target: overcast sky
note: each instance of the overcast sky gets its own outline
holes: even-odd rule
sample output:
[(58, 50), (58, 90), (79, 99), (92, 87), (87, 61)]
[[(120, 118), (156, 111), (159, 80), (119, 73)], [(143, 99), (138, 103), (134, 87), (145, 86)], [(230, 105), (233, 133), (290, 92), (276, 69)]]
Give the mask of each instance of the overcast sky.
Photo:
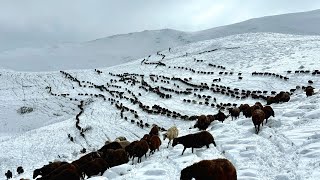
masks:
[(12, 48), (26, 46), (35, 46), (45, 44), (51, 44), (65, 42), (78, 42), (90, 40), (117, 34), (146, 30), (169, 28), (187, 31), (194, 31), (201, 30), (242, 21), (252, 18), (285, 13), (305, 11), (320, 9), (320, 1), (310, 0), (0, 0), (0, 48)]

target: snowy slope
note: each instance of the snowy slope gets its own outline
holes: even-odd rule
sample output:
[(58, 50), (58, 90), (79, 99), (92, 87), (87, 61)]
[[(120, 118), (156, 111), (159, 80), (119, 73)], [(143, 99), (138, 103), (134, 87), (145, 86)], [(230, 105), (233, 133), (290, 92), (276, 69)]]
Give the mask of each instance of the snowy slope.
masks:
[[(21, 176), (14, 174), (15, 180), (24, 177), (31, 178), (33, 170), (53, 160), (64, 160), (71, 161), (81, 156), (79, 151), (84, 147), (90, 151), (100, 148), (106, 140), (112, 140), (119, 136), (124, 136), (131, 141), (141, 138), (150, 128), (142, 129), (129, 121), (132, 119), (137, 121), (130, 112), (124, 112), (124, 116), (128, 117), (128, 121), (120, 118), (120, 112), (107, 98), (114, 98), (124, 105), (137, 111), (139, 119), (150, 124), (156, 123), (165, 129), (177, 124), (181, 136), (199, 131), (195, 129), (189, 129), (195, 122), (172, 118), (160, 115), (151, 115), (144, 112), (138, 106), (125, 99), (113, 97), (107, 92), (88, 87), (92, 83), (99, 85), (113, 84), (121, 87), (108, 87), (108, 89), (124, 92), (124, 96), (132, 97), (127, 90), (132, 91), (140, 101), (151, 107), (156, 104), (185, 115), (215, 114), (218, 110), (209, 106), (183, 102), (183, 98), (203, 101), (192, 94), (185, 95), (162, 91), (173, 96), (169, 99), (163, 99), (154, 93), (145, 91), (139, 87), (141, 83), (134, 84), (121, 82), (119, 77), (111, 76), (109, 72), (116, 74), (129, 73), (143, 74), (147, 83), (153, 86), (161, 86), (178, 90), (184, 90), (191, 87), (178, 81), (170, 80), (168, 85), (160, 79), (156, 83), (149, 78), (150, 74), (162, 75), (168, 77), (193, 78), (190, 82), (195, 84), (206, 83), (211, 86), (213, 79), (221, 78), (221, 82), (214, 82), (219, 85), (248, 90), (267, 90), (269, 96), (271, 91), (289, 91), (292, 87), (308, 85), (308, 80), (312, 80), (317, 93), (308, 99), (302, 90), (296, 90), (288, 103), (273, 104), (276, 116), (271, 118), (258, 134), (254, 134), (254, 129), (251, 119), (241, 115), (239, 119), (232, 121), (230, 117), (223, 123), (214, 121), (207, 130), (215, 137), (217, 147), (197, 149), (192, 155), (190, 148), (181, 157), (182, 145), (166, 148), (168, 141), (163, 141), (159, 152), (142, 159), (142, 163), (126, 164), (106, 170), (103, 177), (91, 179), (179, 179), (181, 169), (203, 159), (227, 158), (236, 166), (239, 180), (255, 180), (318, 179), (320, 167), (320, 92), (320, 75), (286, 73), (287, 70), (314, 70), (320, 68), (320, 36), (301, 36), (266, 33), (255, 33), (238, 35), (198, 42), (174, 48), (170, 51), (161, 51), (166, 57), (154, 54), (145, 62), (149, 63), (161, 61), (167, 66), (159, 66), (141, 63), (142, 59), (113, 67), (100, 69), (103, 73), (99, 74), (92, 69), (86, 70), (71, 70), (67, 72), (87, 87), (79, 87), (77, 83), (68, 79), (60, 72), (26, 73), (2, 70), (0, 78), (2, 86), (0, 90), (1, 113), (0, 164), (0, 175), (9, 169), (13, 170), (22, 164), (26, 172)], [(193, 92), (202, 95), (209, 95), (216, 98), (218, 103), (247, 103), (252, 104), (257, 101), (251, 98), (242, 100), (204, 90)], [(80, 117), (80, 127), (92, 127), (85, 133), (86, 139), (82, 138), (75, 126), (75, 117), (79, 112), (79, 100), (85, 100), (84, 112)], [(288, 81), (274, 77), (250, 75), (254, 72), (271, 72), (290, 77)], [(33, 107), (35, 111), (19, 116), (16, 111), (21, 106)], [(198, 74), (178, 67), (192, 68), (198, 71), (214, 72), (214, 74)], [(47, 86), (51, 87), (52, 93), (62, 94), (69, 93), (68, 97), (50, 95)], [(234, 75), (219, 75), (219, 71), (234, 72)], [(104, 94), (106, 101), (100, 97), (91, 97), (90, 94)], [(209, 63), (226, 67), (226, 70), (209, 66)], [(74, 143), (68, 140), (67, 133), (76, 138)], [(238, 73), (242, 73), (243, 80), (238, 80)], [(82, 96), (77, 93), (88, 93), (88, 96)], [(135, 76), (139, 82), (142, 76)], [(204, 61), (198, 63), (194, 58)], [(111, 83), (111, 79), (118, 80)], [(215, 103), (211, 98), (210, 103)], [(260, 99), (263, 104), (267, 103)]]
[(306, 35), (320, 35), (320, 27), (319, 23), (320, 15), (320, 10), (314, 10), (314, 11), (294, 13), (256, 18), (241, 22), (225, 26), (219, 27), (214, 28), (202, 31), (196, 32), (192, 35), (198, 39), (204, 40), (236, 34), (248, 33), (249, 32), (253, 33), (258, 32), (271, 32), (287, 34)]
[(108, 67), (120, 64), (147, 56), (154, 52), (194, 42), (237, 34), (253, 32), (271, 32), (288, 34), (311, 35), (320, 35), (320, 9), (315, 11), (271, 16), (253, 19), (247, 21), (197, 32), (185, 32), (168, 29), (149, 31), (145, 31), (107, 37), (88, 42), (75, 44), (66, 44), (43, 47), (44, 48), (31, 48), (27, 47), (22, 49), (11, 50), (0, 52), (0, 68), (22, 71), (50, 71), (57, 70), (80, 69), (103, 67)]
[(166, 29), (165, 30), (151, 31), (144, 31), (142, 32), (111, 36), (106, 38), (77, 44), (66, 44), (50, 46), (42, 48), (26, 48), (0, 52), (0, 68), (17, 70), (22, 71), (53, 71), (73, 69), (81, 69), (103, 67), (108, 67), (128, 62), (151, 54), (160, 50), (167, 49), (165, 48), (186, 44), (190, 42), (183, 38), (185, 34), (184, 32)]

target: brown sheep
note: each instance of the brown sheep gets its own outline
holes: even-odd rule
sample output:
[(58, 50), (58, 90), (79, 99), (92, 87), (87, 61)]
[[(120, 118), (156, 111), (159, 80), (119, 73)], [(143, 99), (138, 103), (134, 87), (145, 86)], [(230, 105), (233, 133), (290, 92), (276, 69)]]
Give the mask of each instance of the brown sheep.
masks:
[(233, 118), (237, 119), (239, 117), (240, 113), (240, 109), (238, 108), (230, 108), (228, 109), (229, 111), (230, 116), (231, 115), (233, 121)]
[(259, 102), (256, 102), (254, 106), (258, 106), (260, 108), (258, 109), (263, 109), (263, 105)]
[(104, 158), (110, 167), (118, 166), (119, 165), (129, 162), (129, 159), (125, 150), (123, 149), (118, 149), (114, 150), (112, 149), (108, 149), (104, 154)]
[(94, 175), (98, 175), (99, 173), (103, 174), (109, 167), (108, 163), (103, 159), (101, 158), (97, 158), (93, 160), (86, 163), (81, 166), (80, 167), (81, 172), (88, 176), (88, 178), (89, 178)]
[(149, 134), (150, 136), (155, 135), (157, 135), (158, 137), (159, 133), (159, 127), (156, 125), (154, 125), (150, 131)]
[(252, 121), (255, 127), (255, 130), (258, 135), (258, 133), (260, 128), (260, 124), (262, 124), (264, 119), (265, 119), (265, 113), (262, 111), (264, 110), (256, 109), (257, 110), (253, 111), (252, 116)]
[(205, 131), (202, 131), (194, 134), (190, 134), (180, 137), (173, 139), (172, 147), (173, 145), (173, 147), (177, 145), (177, 144), (181, 144), (185, 147), (184, 148), (182, 152), (182, 156), (187, 147), (188, 148), (192, 148), (192, 154), (194, 148), (200, 148), (204, 146), (205, 146), (208, 148), (209, 148), (209, 144), (213, 143), (215, 147), (216, 145), (216, 144), (213, 137), (209, 132)]
[(151, 137), (148, 142), (149, 147), (150, 151), (149, 156), (155, 152), (155, 150), (158, 150), (159, 152), (159, 148), (161, 144), (161, 141), (159, 137), (155, 135), (151, 136)]
[(54, 170), (61, 166), (61, 165), (66, 164), (68, 163), (66, 162), (57, 161), (55, 162), (49, 162), (49, 164), (45, 165), (41, 168), (37, 169), (34, 170), (33, 175), (33, 179), (34, 179), (38, 176), (46, 176)]
[(206, 130), (211, 123), (211, 122), (206, 115), (203, 115), (199, 116), (197, 121), (195, 125), (194, 124), (194, 128), (198, 128), (200, 130)]
[(185, 168), (181, 171), (181, 173), (180, 180), (192, 180), (190, 179), (194, 178), (197, 180), (215, 180), (213, 179), (220, 180), (237, 180), (237, 173), (235, 168), (231, 162), (229, 160), (225, 159), (217, 159), (213, 160), (203, 160)]
[(250, 107), (250, 108), (252, 114), (255, 110), (259, 109), (262, 110), (263, 108), (262, 104), (261, 106), (256, 104)]
[(78, 167), (78, 166), (68, 163), (66, 163), (53, 170), (52, 172), (47, 175), (40, 178), (37, 178), (37, 180), (80, 180), (81, 176), (82, 178), (80, 170)]
[(133, 151), (134, 153), (132, 161), (133, 162), (135, 157), (138, 157), (138, 163), (141, 162), (141, 159), (144, 154), (146, 158), (146, 155), (149, 149), (149, 145), (148, 145), (147, 141), (142, 139), (143, 140), (141, 140), (136, 143), (135, 144), (133, 147)]
[(151, 136), (152, 135), (146, 134), (141, 138), (147, 141), (149, 141), (149, 140)]
[(314, 93), (314, 88), (311, 86), (307, 86), (305, 90), (306, 94), (307, 97), (312, 96)]
[(274, 112), (271, 106), (265, 106), (265, 108), (264, 106), (262, 110), (263, 110), (265, 114), (266, 124), (268, 119), (268, 118), (272, 116), (274, 117)]
[(258, 105), (254, 105), (244, 110), (243, 113), (246, 118), (251, 117), (252, 117), (253, 110), (254, 112), (256, 109), (260, 109), (260, 106)]
[(288, 102), (290, 99), (290, 94), (287, 92), (281, 91), (280, 93), (275, 96), (275, 101), (278, 102)]
[(267, 105), (272, 105), (270, 104), (275, 103), (276, 99), (275, 101), (275, 97), (271, 96), (268, 96), (267, 99)]
[(247, 104), (241, 104), (239, 107), (240, 111), (242, 112), (248, 108), (251, 107)]

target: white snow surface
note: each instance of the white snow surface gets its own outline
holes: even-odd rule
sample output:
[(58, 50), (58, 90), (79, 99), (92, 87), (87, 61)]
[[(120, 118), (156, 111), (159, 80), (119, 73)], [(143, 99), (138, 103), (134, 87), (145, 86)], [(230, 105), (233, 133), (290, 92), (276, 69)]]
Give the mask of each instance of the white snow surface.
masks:
[[(216, 114), (218, 110), (209, 106), (183, 102), (183, 99), (192, 99), (203, 102), (192, 94), (186, 95), (165, 92), (173, 95), (171, 99), (162, 99), (157, 95), (139, 88), (139, 83), (133, 86), (120, 81), (110, 83), (111, 79), (121, 79), (108, 74), (136, 73), (145, 75), (144, 80), (151, 85), (183, 90), (190, 87), (177, 81), (170, 80), (169, 84), (160, 81), (152, 82), (148, 75), (155, 74), (168, 77), (193, 78), (190, 82), (195, 84), (206, 83), (210, 86), (214, 78), (221, 78), (221, 82), (214, 82), (217, 84), (247, 90), (267, 90), (269, 96), (271, 91), (287, 91), (298, 86), (308, 86), (308, 80), (312, 80), (316, 94), (308, 98), (302, 90), (295, 91), (288, 103), (272, 104), (275, 113), (261, 129), (256, 135), (251, 119), (243, 116), (233, 121), (229, 118), (223, 123), (215, 121), (207, 129), (214, 137), (218, 147), (211, 145), (209, 149), (205, 148), (196, 149), (194, 153), (188, 148), (182, 156), (183, 145), (166, 148), (168, 140), (163, 141), (159, 151), (152, 155), (142, 159), (142, 163), (131, 162), (107, 170), (103, 175), (91, 178), (91, 180), (144, 180), (151, 179), (172, 180), (179, 179), (181, 170), (187, 166), (204, 159), (228, 158), (237, 169), (238, 180), (318, 180), (320, 173), (320, 75), (286, 73), (287, 70), (314, 70), (320, 68), (320, 36), (304, 36), (269, 33), (250, 33), (197, 42), (163, 51), (166, 56), (162, 61), (162, 56), (154, 54), (146, 62), (156, 62), (161, 60), (166, 66), (140, 64), (144, 58), (113, 67), (99, 68), (103, 73), (99, 75), (94, 69), (65, 71), (81, 81), (89, 81), (98, 85), (114, 84), (122, 88), (110, 87), (108, 89), (124, 92), (124, 96), (133, 97), (124, 88), (131, 90), (141, 102), (151, 107), (155, 104), (186, 115)], [(68, 79), (60, 72), (19, 72), (8, 70), (0, 70), (0, 80), (1, 84), (0, 93), (1, 108), (0, 113), (0, 179), (5, 179), (4, 173), (9, 169), (14, 172), (14, 179), (31, 178), (33, 170), (55, 160), (73, 161), (81, 156), (80, 151), (84, 146), (89, 152), (101, 148), (106, 140), (113, 140), (119, 136), (124, 136), (130, 141), (137, 140), (150, 131), (150, 127), (142, 129), (135, 124), (130, 123), (130, 119), (135, 119), (130, 112), (124, 112), (124, 116), (128, 117), (128, 121), (120, 118), (120, 112), (108, 100), (110, 94), (93, 88), (79, 87), (77, 83)], [(180, 136), (197, 132), (193, 127), (195, 121), (185, 121), (160, 115), (151, 115), (144, 112), (137, 106), (124, 99), (114, 98), (128, 107), (137, 111), (140, 119), (150, 124), (154, 123), (167, 129), (174, 125), (178, 127)], [(264, 100), (245, 99), (241, 100), (204, 90), (196, 94), (215, 96), (217, 103), (248, 103), (252, 105), (257, 101), (267, 104)], [(79, 112), (79, 101), (69, 100), (70, 97), (85, 101), (84, 112), (80, 117), (80, 126), (93, 128), (85, 133), (86, 139), (82, 138), (75, 126), (75, 117)], [(268, 76), (251, 76), (253, 71), (262, 72), (271, 72), (290, 77), (288, 81)], [(172, 66), (192, 68), (198, 71), (214, 71), (214, 74), (198, 74)], [(32, 107), (32, 112), (21, 115), (16, 112), (21, 106)], [(103, 94), (107, 99), (78, 95), (78, 93)], [(70, 93), (69, 97), (53, 96), (48, 93), (47, 85), (51, 87), (54, 94)], [(15, 171), (18, 166), (23, 166), (25, 173), (19, 176)], [(208, 63), (225, 66), (226, 70), (208, 66)], [(219, 71), (234, 72), (234, 75), (219, 75)], [(67, 133), (76, 138), (74, 143), (68, 140)], [(214, 49), (218, 50), (199, 54), (198, 53)], [(241, 71), (243, 79), (239, 80), (238, 75)], [(194, 58), (205, 61), (197, 63)], [(141, 77), (137, 75), (137, 80), (141, 81)]]
[(83, 69), (114, 66), (147, 56), (160, 50), (166, 50), (170, 47), (174, 47), (187, 44), (191, 42), (195, 42), (237, 34), (246, 33), (267, 32), (302, 35), (320, 35), (320, 10), (305, 12), (280, 15), (251, 19), (243, 22), (196, 32), (186, 32), (169, 29), (146, 31), (112, 36), (82, 43), (74, 43), (53, 45), (40, 48), (32, 48), (28, 47), (4, 51), (0, 52), (0, 68), (9, 69), (20, 71), (30, 71), (34, 72), (41, 71), (54, 71), (76, 69)]

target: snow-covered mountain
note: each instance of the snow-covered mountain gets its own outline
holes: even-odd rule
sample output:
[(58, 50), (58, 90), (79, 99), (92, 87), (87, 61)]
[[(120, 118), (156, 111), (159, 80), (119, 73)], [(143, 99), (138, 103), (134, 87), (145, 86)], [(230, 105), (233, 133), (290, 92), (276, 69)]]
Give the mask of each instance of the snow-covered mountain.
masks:
[(194, 42), (237, 34), (255, 32), (268, 32), (303, 35), (320, 35), (320, 9), (315, 11), (271, 16), (253, 19), (247, 21), (197, 32), (185, 32), (168, 29), (149, 31), (145, 31), (127, 34), (111, 36), (93, 41), (75, 44), (66, 44), (51, 46), (40, 48), (31, 48), (27, 47), (22, 49), (9, 50), (0, 53), (0, 68), (17, 70), (22, 71), (51, 71), (56, 70), (79, 69), (106, 67), (117, 65), (150, 55), (152, 53), (192, 42)]
[[(166, 129), (174, 125), (178, 127), (180, 136), (197, 132), (193, 127), (195, 121), (186, 121), (181, 118), (174, 118), (166, 115), (149, 114), (142, 110), (139, 106), (126, 99), (135, 97), (150, 109), (155, 104), (184, 115), (214, 114), (218, 112), (217, 105), (231, 103), (247, 103), (251, 105), (258, 101), (265, 105), (266, 100), (249, 98), (241, 99), (204, 89), (200, 91), (183, 82), (173, 78), (187, 78), (188, 83), (200, 85), (206, 83), (211, 88), (226, 86), (234, 89), (256, 91), (268, 91), (264, 96), (270, 95), (271, 91), (281, 92), (308, 85), (308, 80), (312, 80), (316, 94), (308, 98), (301, 89), (295, 90), (288, 103), (272, 104), (275, 113), (256, 135), (251, 119), (243, 116), (233, 121), (229, 118), (223, 123), (215, 121), (207, 129), (214, 137), (218, 147), (196, 149), (193, 154), (189, 148), (181, 155), (183, 145), (166, 148), (168, 140), (163, 141), (159, 151), (152, 155), (142, 159), (142, 163), (126, 164), (108, 169), (102, 177), (96, 177), (91, 179), (131, 179), (135, 180), (152, 179), (179, 179), (181, 169), (203, 159), (227, 158), (236, 166), (239, 180), (281, 180), (292, 179), (317, 180), (320, 174), (320, 92), (320, 74), (312, 75), (320, 66), (320, 36), (304, 36), (269, 33), (250, 33), (197, 42), (162, 51), (157, 56), (156, 51), (150, 56), (112, 67), (100, 68), (101, 74), (93, 69), (66, 71), (69, 75), (58, 72), (20, 72), (1, 70), (0, 80), (1, 84), (0, 93), (1, 108), (0, 133), (0, 178), (9, 169), (15, 172), (16, 167), (23, 166), (26, 173), (19, 176), (14, 172), (14, 179), (31, 178), (33, 170), (53, 160), (61, 160), (72, 161), (81, 156), (80, 150), (85, 147), (89, 152), (96, 150), (102, 146), (106, 140), (113, 140), (119, 136), (124, 136), (130, 141), (137, 140), (150, 131), (150, 128), (141, 128), (135, 124), (141, 120), (145, 123), (156, 124)], [(183, 91), (192, 87), (191, 94), (180, 94), (160, 88), (160, 92), (172, 95), (171, 99), (162, 98), (154, 92), (145, 90), (146, 86), (143, 81), (154, 87), (158, 86)], [(76, 126), (76, 116), (80, 111), (80, 100), (84, 101), (84, 111), (79, 118), (81, 128), (90, 128), (82, 138)], [(124, 111), (123, 116), (129, 119), (121, 118), (120, 111), (115, 105), (120, 104), (136, 111), (139, 117), (137, 118), (129, 111)], [(275, 73), (275, 76), (253, 76), (251, 72), (266, 72)], [(33, 108), (32, 112), (21, 114), (16, 112), (23, 106)], [(106, 86), (109, 92), (91, 87), (93, 84)], [(208, 101), (210, 105), (205, 105), (205, 100), (197, 95), (211, 96)], [(73, 143), (68, 138), (68, 133), (75, 139)], [(290, 78), (288, 80), (280, 79), (280, 75)], [(123, 79), (115, 74), (121, 74), (127, 77)], [(103, 40), (88, 43), (102, 43)], [(72, 77), (79, 80), (82, 87)], [(212, 82), (220, 77), (221, 81)], [(292, 73), (286, 73), (289, 69)], [(305, 73), (293, 73), (302, 71)], [(70, 94), (65, 96), (60, 94)]]

